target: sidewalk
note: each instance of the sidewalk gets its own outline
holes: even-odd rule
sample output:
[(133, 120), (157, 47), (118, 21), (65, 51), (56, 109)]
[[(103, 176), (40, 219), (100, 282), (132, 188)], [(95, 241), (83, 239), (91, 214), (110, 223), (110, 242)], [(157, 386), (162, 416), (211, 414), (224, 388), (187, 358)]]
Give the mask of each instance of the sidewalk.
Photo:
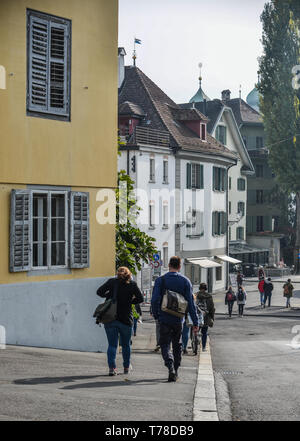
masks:
[[(193, 421), (195, 387), (198, 375), (198, 357), (190, 355), (184, 356), (178, 382), (174, 383), (167, 383), (167, 372), (160, 354), (154, 353), (155, 343), (155, 325), (148, 313), (149, 308), (147, 306), (143, 315), (143, 324), (138, 326), (137, 337), (133, 337), (133, 353), (132, 360), (133, 370), (128, 376), (122, 373), (122, 356), (118, 353), (117, 366), (120, 373), (117, 377), (109, 377), (105, 353), (91, 353), (28, 347), (8, 346), (0, 352), (1, 359), (0, 366), (0, 420), (87, 420), (110, 421)], [(210, 383), (210, 393), (215, 393), (211, 388), (212, 369), (203, 379), (202, 390), (205, 391), (204, 384)]]
[[(285, 308), (286, 300), (283, 296), (283, 283), (287, 280), (280, 280), (272, 279), (272, 281), (274, 288), (271, 300), (271, 307), (261, 308), (260, 301), (260, 296), (258, 290), (258, 282), (257, 278), (254, 280), (245, 280), (244, 284), (247, 294), (247, 302), (244, 311), (244, 315), (262, 316), (294, 318), (300, 318), (300, 287), (295, 280), (294, 283), (294, 293), (291, 299), (291, 308)], [(227, 306), (225, 306), (225, 291), (217, 293), (213, 295), (216, 310), (216, 314), (227, 315)], [(233, 311), (233, 315), (237, 315), (237, 305), (235, 301)], [(300, 282), (300, 276), (294, 276), (298, 277)]]

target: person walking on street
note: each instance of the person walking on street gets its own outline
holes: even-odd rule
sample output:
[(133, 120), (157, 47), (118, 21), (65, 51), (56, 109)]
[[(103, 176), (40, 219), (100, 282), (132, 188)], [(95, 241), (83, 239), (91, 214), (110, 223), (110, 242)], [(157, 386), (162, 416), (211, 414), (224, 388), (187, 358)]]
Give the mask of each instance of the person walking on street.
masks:
[(187, 323), (186, 319), (185, 319), (183, 324), (182, 337), (182, 348), (183, 354), (188, 354), (187, 347), (189, 338), (190, 328)]
[(258, 278), (260, 282), (261, 280), (265, 279), (266, 275), (265, 277), (265, 272), (262, 266), (260, 266), (258, 272)]
[(137, 328), (138, 321), (139, 322), (141, 322), (142, 311), (140, 305), (138, 304), (134, 305), (132, 305), (133, 321), (133, 335), (136, 336)]
[(258, 284), (258, 288), (260, 295), (260, 300), (261, 306), (263, 309), (264, 305), (264, 287), (265, 281), (263, 277), (259, 282)]
[(290, 304), (290, 299), (293, 295), (293, 292), (294, 288), (292, 284), (291, 283), (291, 279), (288, 279), (286, 283), (283, 286), (283, 296), (286, 297), (286, 308), (291, 307)]
[[(156, 279), (152, 295), (151, 305), (154, 318), (160, 322), (160, 346), (162, 355), (165, 365), (168, 369), (169, 373), (168, 381), (173, 382), (177, 381), (179, 368), (181, 363), (182, 351), (182, 332), (183, 318), (178, 317), (162, 310), (161, 307), (163, 297), (167, 290), (177, 293), (182, 295), (188, 303), (188, 311), (193, 322), (193, 331), (198, 333), (198, 318), (192, 292), (192, 286), (190, 281), (184, 276), (180, 274), (181, 264), (180, 257), (174, 256), (169, 260), (169, 272), (162, 276)], [(171, 344), (173, 349), (171, 352)]]
[(271, 279), (269, 276), (268, 278), (265, 282), (264, 280), (264, 288), (263, 286), (264, 292), (264, 308), (265, 308), (267, 300), (268, 300), (268, 307), (272, 306), (271, 305), (271, 300), (273, 288), (273, 284), (271, 283)]
[(236, 282), (237, 280), (237, 285), (240, 286), (243, 284), (243, 277), (244, 279), (243, 273), (242, 275), (240, 271), (238, 271), (237, 273)]
[[(155, 322), (156, 332), (156, 349), (155, 347), (154, 352), (159, 352), (160, 348), (159, 338), (160, 332), (160, 325), (158, 320), (156, 318)], [(152, 308), (152, 305), (150, 305), (150, 314), (153, 318)]]
[(225, 305), (229, 306), (228, 307), (228, 311), (229, 317), (230, 319), (232, 315), (232, 311), (234, 303), (236, 300), (236, 296), (231, 286), (229, 286), (229, 288), (225, 295)]
[(108, 341), (107, 357), (109, 369), (109, 375), (113, 376), (117, 375), (116, 364), (116, 357), (119, 338), (122, 347), (123, 365), (125, 374), (129, 373), (131, 350), (130, 344), (132, 333), (133, 319), (132, 308), (132, 304), (138, 304), (143, 302), (144, 300), (143, 296), (136, 283), (132, 279), (132, 275), (130, 271), (127, 267), (120, 267), (117, 271), (117, 277), (109, 279), (108, 281), (98, 288), (97, 295), (104, 298), (113, 298), (115, 288), (116, 289), (117, 311), (115, 320), (104, 325)]
[(247, 294), (245, 290), (242, 285), (240, 286), (239, 286), (236, 297), (237, 297), (237, 301), (239, 312), (239, 317), (243, 317), (244, 311), (244, 307), (246, 303)]
[(213, 300), (212, 295), (207, 292), (207, 287), (206, 283), (200, 283), (199, 291), (196, 295), (196, 305), (201, 311), (204, 317), (204, 324), (201, 328), (202, 340), (202, 351), (204, 352), (206, 351), (206, 347), (208, 332), (208, 327), (213, 327), (215, 310), (214, 304)]

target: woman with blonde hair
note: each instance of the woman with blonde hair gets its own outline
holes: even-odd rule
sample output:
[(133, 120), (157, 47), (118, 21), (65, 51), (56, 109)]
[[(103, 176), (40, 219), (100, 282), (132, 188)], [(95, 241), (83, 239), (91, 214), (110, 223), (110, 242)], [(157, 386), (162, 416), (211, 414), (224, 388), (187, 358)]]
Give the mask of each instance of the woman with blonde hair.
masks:
[(97, 296), (108, 298), (113, 298), (116, 292), (117, 311), (115, 320), (104, 325), (108, 341), (108, 345), (107, 356), (110, 376), (117, 375), (116, 364), (116, 357), (119, 338), (122, 349), (124, 373), (128, 375), (129, 371), (131, 351), (130, 344), (133, 323), (132, 304), (138, 304), (144, 301), (143, 296), (136, 283), (132, 279), (132, 275), (130, 271), (127, 267), (120, 267), (117, 271), (117, 276), (110, 279), (97, 290)]

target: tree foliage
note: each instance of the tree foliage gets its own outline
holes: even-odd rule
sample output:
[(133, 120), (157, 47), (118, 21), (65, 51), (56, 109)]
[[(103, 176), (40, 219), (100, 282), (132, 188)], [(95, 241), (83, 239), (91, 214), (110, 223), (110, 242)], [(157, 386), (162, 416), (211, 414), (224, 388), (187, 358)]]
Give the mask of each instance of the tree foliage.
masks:
[(133, 274), (136, 274), (136, 270), (140, 270), (143, 262), (147, 262), (157, 251), (155, 244), (155, 239), (149, 236), (144, 232), (139, 229), (136, 222), (141, 209), (137, 206), (134, 191), (134, 182), (123, 169), (118, 174), (118, 187), (116, 191), (116, 201), (117, 205), (116, 214), (117, 219), (116, 228), (116, 268), (123, 266), (128, 267)]
[(299, 0), (273, 0), (265, 4), (261, 18), (263, 29), (262, 41), (263, 47), (263, 53), (259, 63), (260, 78), (258, 88), (261, 95), (260, 109), (263, 115), (268, 147), (270, 153), (269, 160), (271, 166), (282, 189), (289, 194), (295, 194), (297, 213), (297, 236), (296, 245), (300, 245), (300, 120), (298, 91), (295, 87), (295, 66), (300, 66)]

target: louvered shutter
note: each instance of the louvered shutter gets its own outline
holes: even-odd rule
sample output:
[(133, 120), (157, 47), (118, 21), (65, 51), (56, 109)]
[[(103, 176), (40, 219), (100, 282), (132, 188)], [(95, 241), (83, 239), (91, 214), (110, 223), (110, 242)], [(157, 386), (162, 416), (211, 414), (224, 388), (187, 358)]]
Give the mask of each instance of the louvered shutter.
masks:
[(10, 231), (10, 272), (27, 271), (31, 269), (31, 229), (32, 209), (31, 194), (29, 190), (12, 190), (11, 195), (11, 208)]
[(191, 187), (191, 164), (189, 163), (187, 163), (187, 189), (190, 189)]
[(68, 55), (67, 50), (69, 34), (67, 25), (50, 22), (49, 41), (50, 39), (49, 64), (49, 88), (48, 107), (51, 112), (66, 115), (68, 108), (67, 94), (68, 89), (67, 84), (67, 73), (68, 65), (67, 61)]
[(216, 212), (212, 212), (212, 234), (213, 236), (216, 235)]
[(28, 106), (29, 110), (40, 111), (47, 111), (48, 105), (48, 71), (49, 41), (48, 37), (49, 31), (49, 22), (40, 18), (31, 15), (29, 18), (29, 54), (28, 73), (29, 77), (28, 100)]
[(89, 193), (74, 192), (70, 192), (70, 268), (84, 268), (89, 267)]
[(200, 165), (200, 189), (203, 189), (204, 187), (204, 169), (203, 165)]
[(195, 183), (196, 185), (196, 189), (200, 189), (201, 187), (201, 179), (200, 174), (201, 170), (200, 168), (200, 164), (195, 164), (195, 168), (196, 178)]
[(215, 167), (213, 167), (213, 190), (216, 190), (217, 189), (216, 180), (217, 172), (217, 168)]
[(34, 111), (64, 116), (69, 116), (70, 73), (70, 35), (71, 23), (67, 20), (54, 18), (45, 14), (30, 11), (28, 14), (28, 84), (27, 107), (29, 111)]

